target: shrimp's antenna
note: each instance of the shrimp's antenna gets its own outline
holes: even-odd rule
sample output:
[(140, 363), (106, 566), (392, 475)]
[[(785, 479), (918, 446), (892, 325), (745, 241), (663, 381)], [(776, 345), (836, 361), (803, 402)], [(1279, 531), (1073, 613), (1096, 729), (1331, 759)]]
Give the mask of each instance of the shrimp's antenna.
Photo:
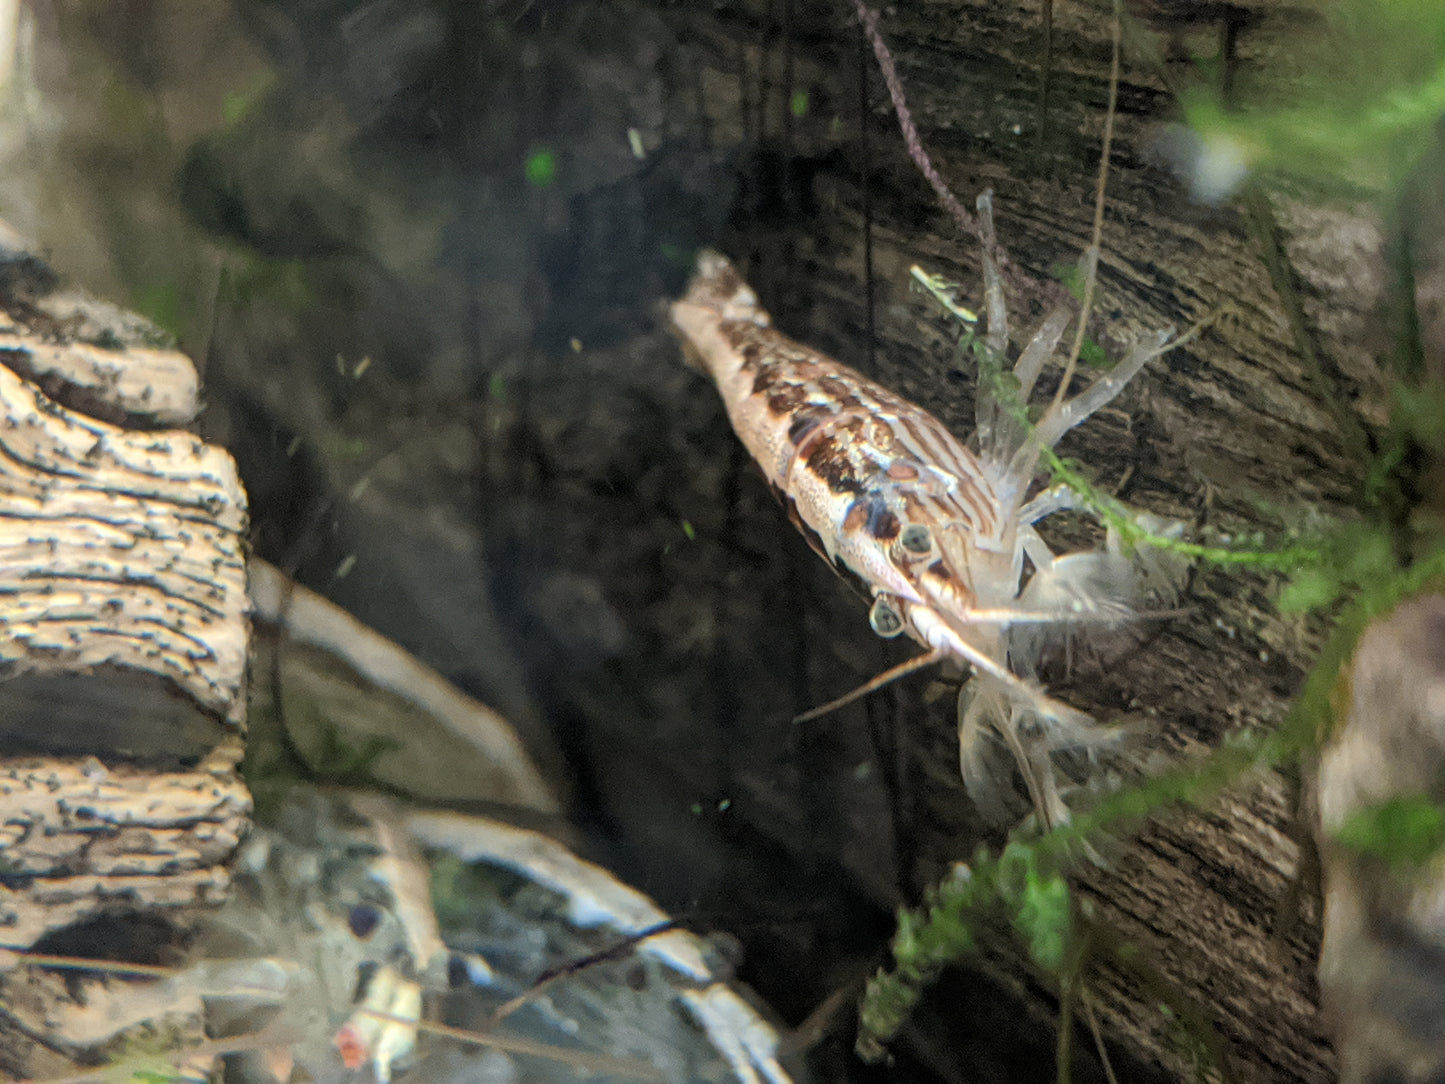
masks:
[(942, 661), (947, 654), (938, 648), (894, 666), (840, 697), (795, 716), (791, 722), (795, 724), (809, 722), (838, 710), (901, 678)]
[(1113, 0), (1112, 52), (1108, 99), (1102, 140), (1091, 243), (1086, 255), (1088, 263), (1078, 323), (1065, 368), (1053, 401), (1045, 415), (1045, 419), (1062, 408), (1086, 335), (1086, 329), (1096, 287), (1098, 261), (1101, 249), (1109, 160), (1113, 137), (1120, 77), (1121, 29), (1120, 0)]

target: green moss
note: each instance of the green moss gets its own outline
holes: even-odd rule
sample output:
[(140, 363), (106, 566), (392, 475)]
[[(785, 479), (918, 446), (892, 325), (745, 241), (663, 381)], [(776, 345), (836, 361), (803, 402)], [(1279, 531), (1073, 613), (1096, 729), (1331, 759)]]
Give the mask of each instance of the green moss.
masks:
[(1044, 840), (1012, 840), (997, 859), (980, 850), (971, 866), (960, 865), (931, 892), (921, 909), (900, 911), (892, 947), (895, 967), (877, 972), (867, 985), (861, 1009), (857, 1053), (871, 1061), (883, 1056), (885, 1042), (896, 1032), (939, 970), (973, 956), (985, 939), (1000, 939), (1010, 926), (1024, 937), (1033, 959), (1047, 974), (1057, 974), (1076, 939), (1072, 898), (1059, 861), (1060, 853)]
[(1185, 117), (1209, 154), (1232, 156), (1255, 171), (1284, 174), (1325, 186), (1343, 185), (1391, 193), (1430, 145), (1436, 120), (1445, 112), (1445, 7), (1432, 0), (1335, 0), (1322, 6), (1324, 21), (1318, 33), (1300, 36), (1290, 58), (1278, 58), (1261, 83), (1249, 89), (1247, 108), (1226, 110), (1216, 80), (1206, 80), (1181, 96)]
[(300, 315), (317, 304), (317, 292), (305, 261), (298, 259), (279, 259), (267, 257), (250, 250), (237, 251), (224, 272), (222, 292), (223, 299), (242, 307), (261, 302), (268, 302), (290, 313)]
[(226, 93), (222, 100), (222, 113), (225, 124), (228, 128), (236, 126), (254, 112), (258, 105), (262, 103), (272, 91), (276, 84), (275, 72), (267, 70), (258, 74), (246, 88)]
[[(1076, 855), (1100, 832), (1123, 833), (1174, 804), (1206, 804), (1249, 769), (1284, 765), (1315, 749), (1332, 728), (1334, 694), (1359, 637), (1369, 621), (1421, 590), (1445, 580), (1445, 546), (1420, 555), (1412, 563), (1400, 557), (1390, 525), (1368, 517), (1330, 525), (1273, 548), (1210, 546), (1150, 532), (1121, 504), (1098, 490), (1075, 466), (1045, 452), (1055, 482), (1067, 483), (1130, 545), (1150, 545), (1207, 563), (1289, 573), (1280, 608), (1296, 612), (1328, 606), (1340, 607), (1335, 631), (1280, 728), (1236, 736), (1207, 756), (1109, 796), (1065, 826), (1037, 839), (1011, 841), (997, 860), (980, 851), (966, 874), (955, 874), (937, 887), (919, 910), (901, 912), (893, 946), (895, 966), (870, 980), (860, 1014), (859, 1054), (876, 1059), (939, 970), (974, 955), (981, 937), (995, 936), (1003, 925), (1022, 939), (1035, 963), (1063, 986), (1075, 981), (1084, 965), (1080, 928), (1065, 875)], [(1384, 855), (1421, 860), (1445, 845), (1445, 812), (1416, 803), (1384, 809), (1352, 826), (1349, 838)], [(1011, 375), (975, 336), (971, 324), (963, 324), (960, 346), (978, 356), (980, 380), (1015, 417), (1029, 422)], [(1209, 1064), (1202, 1022), (1184, 1044), (1196, 1064)], [(1416, 427), (1440, 434), (1433, 404), (1424, 403), (1412, 414)], [(1143, 967), (1139, 956), (1116, 951), (1116, 964)]]
[(430, 895), (438, 922), (445, 928), (459, 926), (467, 920), (473, 907), (474, 889), (471, 880), (471, 868), (455, 856), (440, 850), (429, 857), (428, 866), (430, 874)]
[(1294, 568), (1290, 579), (1279, 594), (1278, 607), (1282, 613), (1302, 613), (1332, 605), (1344, 597), (1348, 597), (1367, 584), (1385, 582), (1399, 572), (1399, 562), (1394, 552), (1391, 534), (1384, 525), (1363, 520), (1341, 524), (1322, 536), (1313, 559)]
[[(1130, 546), (1152, 546), (1205, 564), (1277, 574), (1279, 610), (1288, 614), (1332, 609), (1334, 630), (1280, 726), (1236, 735), (1208, 755), (1109, 796), (1062, 828), (1036, 839), (1014, 839), (996, 859), (980, 852), (967, 872), (938, 885), (919, 908), (900, 914), (892, 968), (873, 977), (862, 1005), (859, 1052), (877, 1058), (938, 970), (976, 954), (981, 940), (1011, 933), (1063, 992), (1066, 1013), (1098, 941), (1110, 963), (1142, 981), (1164, 1005), (1160, 1012), (1182, 1058), (1203, 1077), (1224, 1063), (1204, 1006), (1190, 1007), (1176, 985), (1151, 971), (1145, 954), (1102, 931), (1072, 899), (1065, 877), (1075, 856), (1101, 831), (1117, 836), (1179, 804), (1204, 805), (1247, 772), (1288, 765), (1312, 754), (1332, 731), (1356, 645), (1368, 623), (1417, 593), (1445, 588), (1445, 550), (1438, 528), (1442, 513), (1419, 482), (1435, 477), (1419, 465), (1445, 463), (1445, 391), (1401, 367), (1388, 430), (1366, 443), (1358, 421), (1341, 400), (1335, 407), (1345, 440), (1356, 435), (1364, 476), (1356, 514), (1331, 523), (1285, 526), (1272, 546), (1261, 537), (1219, 546), (1158, 534), (1091, 482), (1077, 466), (1044, 451), (1053, 482), (1069, 485)], [(1311, 189), (1367, 192), (1393, 202), (1432, 145), (1445, 107), (1445, 6), (1434, 0), (1335, 0), (1325, 6), (1323, 30), (1278, 60), (1276, 86), (1235, 87), (1244, 106), (1226, 108), (1216, 79), (1206, 78), (1182, 97), (1184, 112), (1205, 153), (1265, 180), (1287, 176)], [(1427, 796), (1394, 799), (1354, 814), (1336, 836), (1340, 844), (1399, 868), (1417, 868), (1445, 850), (1445, 808)], [(959, 349), (977, 358), (980, 385), (1018, 420), (1030, 421), (1004, 359), (992, 357), (962, 314), (952, 285), (914, 269), (915, 278), (960, 322)], [(1086, 286), (1076, 267), (1059, 265), (1052, 273), (1078, 299)], [(1080, 358), (1091, 366), (1105, 360), (1086, 347)], [(1309, 364), (1312, 346), (1304, 339), (1297, 344)], [(1287, 284), (1286, 266), (1271, 281)]]
[(1335, 834), (1336, 840), (1342, 845), (1361, 854), (1381, 859), (1395, 870), (1413, 870), (1421, 868), (1445, 847), (1445, 809), (1424, 794), (1395, 798), (1357, 810), (1348, 817)]
[(1069, 886), (1059, 874), (1043, 876), (1030, 869), (1026, 875), (1025, 885), (1013, 917), (1014, 925), (1024, 937), (1033, 959), (1048, 972), (1057, 974), (1063, 965), (1065, 950), (1072, 932)]

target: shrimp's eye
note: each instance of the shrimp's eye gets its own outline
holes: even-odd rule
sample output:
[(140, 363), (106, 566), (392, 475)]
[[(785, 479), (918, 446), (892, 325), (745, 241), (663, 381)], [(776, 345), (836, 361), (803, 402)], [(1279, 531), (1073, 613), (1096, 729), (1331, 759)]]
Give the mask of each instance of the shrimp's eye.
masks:
[(380, 911), (375, 907), (369, 904), (361, 904), (352, 908), (348, 915), (348, 925), (352, 933), (360, 939), (365, 940), (373, 933), (380, 921), (381, 917)]
[(900, 634), (904, 628), (903, 617), (887, 596), (880, 595), (876, 598), (869, 615), (870, 626), (880, 637), (891, 638)]
[(926, 525), (916, 523), (907, 525), (901, 533), (900, 543), (904, 549), (913, 554), (921, 556), (926, 555), (932, 550), (933, 544), (932, 533)]

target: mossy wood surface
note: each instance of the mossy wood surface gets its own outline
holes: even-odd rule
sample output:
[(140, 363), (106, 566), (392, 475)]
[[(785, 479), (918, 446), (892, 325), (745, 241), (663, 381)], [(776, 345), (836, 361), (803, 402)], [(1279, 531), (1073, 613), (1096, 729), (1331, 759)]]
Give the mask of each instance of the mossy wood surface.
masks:
[[(1149, 367), (1114, 412), (1085, 426), (1061, 448), (1104, 488), (1139, 507), (1235, 536), (1304, 524), (1315, 511), (1338, 511), (1358, 488), (1363, 468), (1356, 436), (1339, 417), (1382, 420), (1381, 377), (1372, 356), (1375, 314), (1385, 291), (1380, 232), (1367, 206), (1277, 197), (1269, 204), (1294, 298), (1282, 298), (1265, 262), (1266, 236), (1233, 207), (1200, 208), (1150, 152), (1173, 114), (1167, 86), (1203, 77), (1183, 56), (1222, 57), (1238, 87), (1265, 73), (1313, 17), (1305, 4), (1258, 3), (1157, 22), (1129, 16), (1093, 333), (1115, 359), (1134, 335), (1165, 326), (1184, 328), (1219, 306), (1227, 313), (1204, 336)], [(975, 243), (945, 215), (903, 148), (881, 80), (844, 5), (733, 5), (668, 13), (696, 66), (697, 101), (716, 142), (748, 148), (776, 164), (777, 229), (743, 223), (730, 250), (784, 330), (900, 390), (964, 433), (971, 429), (972, 387), (945, 336), (954, 329), (906, 289), (910, 263), (970, 285), (980, 281)], [(1291, 894), (1300, 866), (1293, 786), (1272, 770), (1242, 783), (1205, 811), (1164, 811), (1108, 869), (1084, 873), (1078, 889), (1108, 927), (1165, 983), (1151, 990), (1134, 974), (1106, 968), (1089, 976), (1105, 1031), (1137, 1057), (1187, 1077), (1192, 1049), (1158, 1004), (1170, 984), (1194, 1000), (1222, 1040), (1227, 1080), (1328, 1081), (1334, 1064), (1317, 1015), (1314, 971), (1319, 915), (1312, 888)], [(1013, 260), (1010, 305), (1015, 328), (1030, 328), (1059, 289), (1050, 269), (1072, 265), (1090, 239), (1097, 159), (1107, 97), (1109, 4), (1054, 4), (1054, 51), (1047, 133), (1038, 112), (1043, 33), (1037, 5), (948, 3), (891, 5), (880, 18), (922, 137), (945, 180), (967, 205), (981, 189), (994, 190), (999, 240)], [(1086, 665), (1054, 687), (1105, 718), (1135, 715), (1148, 721), (1151, 745), (1169, 757), (1194, 757), (1238, 730), (1278, 723), (1309, 662), (1318, 630), (1274, 614), (1268, 577), (1233, 569), (1199, 568), (1182, 601), (1186, 614), (1159, 625), (1107, 668)], [(909, 721), (899, 781), (911, 817), (898, 833), (919, 871), (968, 855), (960, 849), (947, 714)], [(1321, 371), (1306, 366), (1289, 312), (1297, 304)], [(823, 646), (836, 634), (804, 616), (798, 633)], [(1044, 997), (1030, 981), (1005, 980), (1024, 1004)], [(860, 137), (859, 78), (866, 78), (866, 150)], [(1017, 961), (993, 960), (987, 968), (1027, 974)], [(806, 92), (806, 113), (791, 107)]]

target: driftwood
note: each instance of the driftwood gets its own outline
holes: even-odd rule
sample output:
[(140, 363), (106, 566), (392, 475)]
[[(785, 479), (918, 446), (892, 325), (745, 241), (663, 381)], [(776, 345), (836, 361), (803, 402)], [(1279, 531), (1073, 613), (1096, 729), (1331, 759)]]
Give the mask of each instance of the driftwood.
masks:
[[(6, 948), (148, 963), (171, 961), (198, 919), (224, 900), (230, 877), (226, 864), (248, 824), (250, 797), (239, 778), (248, 631), (244, 557), (245, 499), (231, 458), (175, 427), (192, 421), (198, 408), (196, 373), (185, 355), (155, 346), (162, 334), (145, 323), (77, 293), (59, 291), (49, 270), (13, 248), (3, 253), (4, 313), (0, 341), (0, 531), (5, 603), (0, 609), (0, 918)], [(91, 1002), (79, 999), (62, 974), (42, 971), (6, 954), (0, 974), (0, 1075), (34, 1076), (73, 1070), (72, 1058), (116, 1031), (104, 984), (91, 983)], [(173, 1039), (199, 1036), (199, 1016), (182, 1013)]]
[[(1253, 224), (1234, 208), (1201, 209), (1150, 152), (1170, 117), (1170, 82), (1193, 75), (1176, 56), (1215, 55), (1238, 78), (1268, 67), (1312, 16), (1302, 4), (1259, 2), (1159, 22), (1129, 21), (1103, 243), (1097, 333), (1114, 358), (1134, 336), (1171, 325), (1181, 329), (1220, 305), (1232, 316), (1143, 375), (1144, 388), (1119, 404), (1129, 421), (1083, 428), (1065, 450), (1134, 505), (1234, 535), (1341, 509), (1359, 479), (1359, 423), (1381, 418), (1380, 375), (1370, 355), (1384, 283), (1381, 232), (1363, 206), (1277, 198)], [(669, 15), (695, 66), (700, 118), (722, 145), (767, 150), (794, 216), (784, 229), (744, 229), (723, 242), (787, 333), (862, 369), (967, 433), (972, 403), (934, 313), (906, 298), (907, 268), (914, 262), (971, 287), (979, 281), (976, 243), (945, 214), (907, 156), (873, 60), (844, 6), (738, 4)], [(1108, 871), (1085, 873), (1079, 888), (1098, 916), (1169, 988), (1189, 993), (1217, 1040), (1228, 1080), (1329, 1081), (1335, 1066), (1318, 1013), (1314, 974), (1320, 911), (1310, 892), (1293, 893), (1301, 868), (1294, 784), (1272, 769), (1242, 782), (1211, 808), (1161, 813)], [(1000, 242), (1013, 260), (1010, 304), (1017, 327), (1039, 319), (1054, 264), (1071, 265), (1089, 241), (1096, 165), (1108, 87), (1109, 4), (1053, 4), (1052, 93), (1045, 133), (1039, 108), (1044, 37), (1035, 7), (952, 3), (890, 6), (881, 18), (922, 136), (944, 179), (967, 205), (982, 189), (994, 190)], [(1104, 716), (1142, 712), (1156, 729), (1155, 748), (1172, 760), (1218, 745), (1229, 732), (1277, 724), (1312, 656), (1312, 632), (1275, 614), (1260, 575), (1202, 568), (1184, 598), (1188, 616), (1165, 624), (1125, 658), (1067, 684), (1069, 698)], [(951, 737), (946, 713), (927, 714), (928, 737), (904, 754), (905, 821), (895, 829), (918, 879), (903, 891), (913, 899), (948, 858), (966, 858), (972, 843), (944, 780)], [(1137, 978), (1105, 970), (1090, 977), (1102, 1024), (1131, 1075), (1189, 1076), (1196, 1055)], [(940, 1002), (899, 1038), (894, 1053), (973, 1077), (936, 1050), (969, 1024), (959, 1011)], [(1056, 1009), (1015, 958), (981, 968), (1017, 1002), (1010, 1014), (1047, 1034)], [(808, 638), (839, 641), (842, 634), (819, 626)], [(806, 117), (789, 108), (802, 91), (811, 105)], [(860, 79), (867, 106), (860, 139)]]
[(363, 769), (370, 782), (430, 803), (490, 804), (514, 816), (553, 818), (560, 814), (559, 804), (506, 720), (490, 708), (461, 693), (437, 673), (324, 598), (290, 580), (269, 564), (253, 559), (250, 568), (250, 587), (256, 636), (254, 674), (259, 687), (251, 708), (257, 739), (276, 741), (283, 726), (297, 756), (324, 773), (327, 744), (374, 750)]

